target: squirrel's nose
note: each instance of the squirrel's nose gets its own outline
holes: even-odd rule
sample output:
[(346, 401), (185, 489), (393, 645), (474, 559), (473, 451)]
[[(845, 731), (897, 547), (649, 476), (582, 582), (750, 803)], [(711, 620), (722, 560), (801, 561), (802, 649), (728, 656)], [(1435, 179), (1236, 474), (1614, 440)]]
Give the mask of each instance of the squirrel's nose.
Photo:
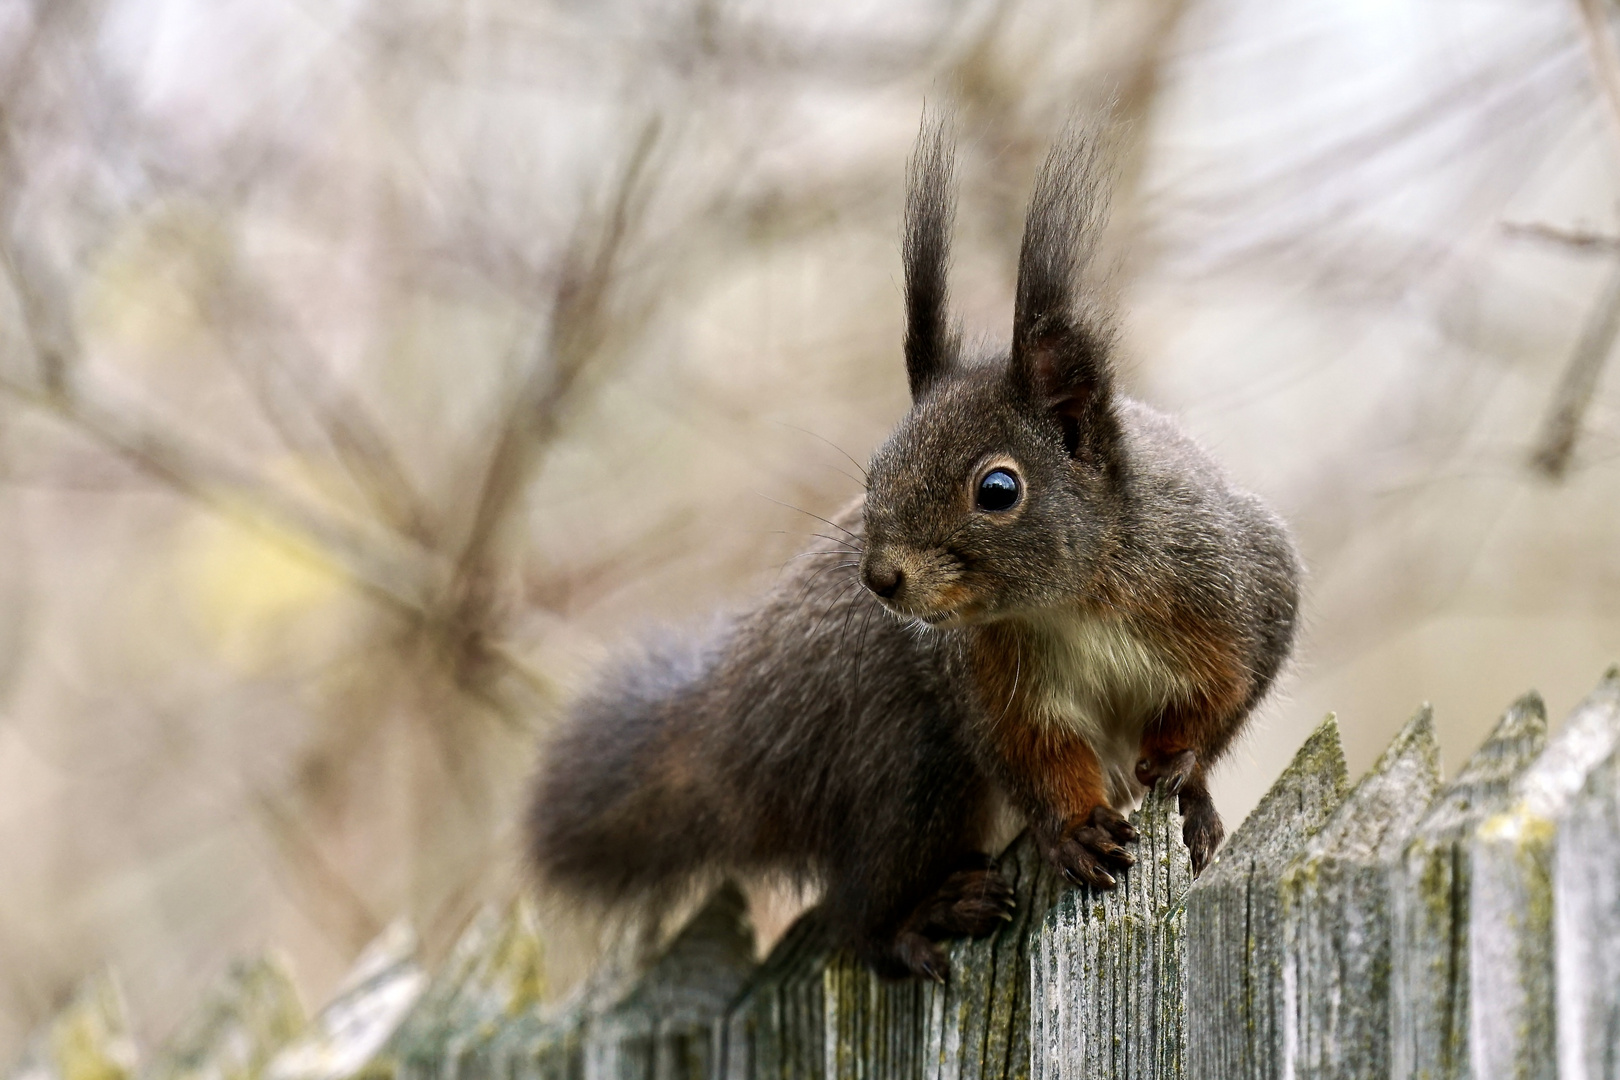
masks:
[(863, 569), (863, 576), (866, 586), (879, 597), (891, 599), (897, 595), (904, 581), (904, 574), (898, 566), (886, 563), (869, 562)]

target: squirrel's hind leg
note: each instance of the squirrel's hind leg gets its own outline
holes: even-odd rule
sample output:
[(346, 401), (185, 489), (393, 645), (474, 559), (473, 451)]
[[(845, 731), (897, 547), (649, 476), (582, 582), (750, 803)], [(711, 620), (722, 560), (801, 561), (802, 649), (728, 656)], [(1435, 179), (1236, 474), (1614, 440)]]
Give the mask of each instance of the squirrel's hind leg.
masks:
[(978, 937), (989, 934), (1011, 919), (1016, 904), (1013, 890), (989, 856), (976, 852), (963, 858), (961, 867), (948, 875), (932, 894), (919, 906), (906, 923), (928, 938), (937, 939), (961, 936)]
[(1224, 839), (1225, 829), (1208, 789), (1206, 767), (1208, 757), (1187, 745), (1189, 734), (1195, 734), (1199, 729), (1190, 725), (1161, 724), (1158, 730), (1144, 737), (1135, 773), (1138, 781), (1149, 788), (1161, 780), (1166, 781), (1170, 792), (1177, 794), (1180, 812), (1184, 820), (1183, 837), (1188, 849), (1193, 872), (1198, 875), (1207, 865)]

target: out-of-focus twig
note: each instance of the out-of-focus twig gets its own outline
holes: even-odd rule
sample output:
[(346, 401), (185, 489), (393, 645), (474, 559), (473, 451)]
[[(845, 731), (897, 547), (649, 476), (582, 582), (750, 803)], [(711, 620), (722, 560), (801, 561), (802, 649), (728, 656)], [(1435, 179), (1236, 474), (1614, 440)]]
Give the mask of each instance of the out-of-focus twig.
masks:
[(218, 269), (217, 282), (206, 291), (205, 302), (212, 316), (211, 324), (230, 337), (230, 357), (263, 412), (293, 450), (311, 451), (305, 432), (313, 428), (322, 450), (347, 473), (383, 524), (424, 545), (431, 542), (431, 513), (407, 476), (398, 455), (361, 400), (335, 380), (308, 338), (299, 331), (296, 319), (273, 300), (266, 283), (254, 277), (235, 255)]
[(625, 328), (612, 326), (615, 316), (628, 322), (638, 321), (629, 312), (613, 310), (611, 290), (629, 237), (647, 199), (650, 176), (647, 166), (660, 131), (656, 116), (645, 123), (629, 155), (602, 222), (583, 228), (564, 254), (557, 279), (549, 328), (497, 430), (478, 488), (479, 493), (470, 528), (457, 559), (449, 598), (452, 634), (461, 632), (459, 664), (471, 672), (488, 646), (476, 633), (487, 624), (493, 602), (491, 560), (498, 540), (546, 446), (553, 439), (580, 377), (599, 356), (610, 335)]
[(1501, 227), (1505, 234), (1513, 237), (1534, 240), (1558, 246), (1566, 250), (1605, 254), (1620, 254), (1620, 236), (1613, 236), (1582, 229), (1568, 229), (1537, 222), (1504, 222)]
[(1610, 116), (1615, 125), (1615, 135), (1620, 138), (1620, 56), (1608, 24), (1607, 9), (1610, 5), (1604, 0), (1576, 0), (1594, 73), (1609, 110)]
[(1550, 479), (1561, 479), (1567, 472), (1583, 419), (1591, 401), (1604, 366), (1620, 333), (1620, 263), (1613, 269), (1572, 356), (1561, 377), (1532, 452), (1532, 465)]
[(319, 907), (318, 917), (313, 920), (319, 926), (340, 925), (343, 944), (348, 951), (356, 950), (372, 939), (382, 930), (384, 923), (370, 908), (345, 876), (330, 863), (296, 813), (273, 796), (261, 793), (255, 797), (255, 809), (283, 858), (300, 870), (292, 879), (304, 885), (305, 902)]
[[(0, 374), (0, 392), (60, 419), (95, 440), (143, 472), (265, 538), (306, 558), (312, 550), (331, 562), (360, 590), (416, 621), (431, 618), (450, 578), (443, 559), (405, 537), (355, 521), (345, 520), (232, 461), (216, 447), (200, 447), (155, 421), (137, 416), (130, 405), (105, 402), (73, 376), (75, 358), (58, 348), (46, 349), (29, 315), (45, 307), (37, 291), (19, 276), (9, 243), (0, 237), (0, 265), (22, 302), (25, 335), (44, 374), (38, 387)], [(545, 703), (555, 702), (557, 694), (550, 680), (527, 664), (506, 643), (486, 640), (484, 654), (516, 677)]]
[[(1620, 263), (1612, 272), (1559, 382), (1532, 452), (1532, 466), (1550, 479), (1558, 480), (1566, 475), (1585, 415), (1620, 330)], [(1620, 149), (1620, 61), (1603, 0), (1576, 0), (1594, 74), (1608, 108), (1617, 145)]]

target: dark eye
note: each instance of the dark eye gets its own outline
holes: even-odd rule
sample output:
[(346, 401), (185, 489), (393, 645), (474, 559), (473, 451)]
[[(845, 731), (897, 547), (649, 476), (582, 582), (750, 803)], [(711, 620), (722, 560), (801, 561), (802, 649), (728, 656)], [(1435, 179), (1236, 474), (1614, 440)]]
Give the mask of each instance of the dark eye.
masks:
[(995, 469), (988, 473), (980, 480), (976, 495), (976, 505), (981, 510), (995, 512), (1008, 510), (1018, 502), (1021, 490), (1020, 482), (1014, 474), (1004, 469)]

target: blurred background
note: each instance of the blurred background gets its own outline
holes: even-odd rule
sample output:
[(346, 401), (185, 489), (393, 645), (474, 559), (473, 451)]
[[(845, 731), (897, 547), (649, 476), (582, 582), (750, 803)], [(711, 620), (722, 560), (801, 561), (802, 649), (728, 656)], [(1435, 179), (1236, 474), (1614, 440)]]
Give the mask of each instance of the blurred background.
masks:
[[(1338, 712), (1356, 773), (1421, 701), (1431, 700), (1453, 771), (1512, 697), (1534, 685), (1560, 718), (1620, 653), (1620, 375), (1603, 371), (1620, 319), (1620, 77), (1607, 0), (1293, 0), (830, 0), (0, 0), (0, 1062), (88, 974), (110, 963), (123, 974), (142, 1039), (156, 1041), (230, 957), (273, 945), (289, 954), (307, 997), (318, 1002), (364, 942), (402, 913), (438, 954), (478, 905), (522, 887), (514, 828), (535, 737), (606, 653), (644, 627), (746, 602), (858, 487), (855, 470), (905, 408), (897, 237), (905, 163), (925, 99), (958, 113), (963, 191), (953, 285), (969, 334), (1006, 335), (1023, 203), (1040, 156), (1074, 105), (1112, 87), (1127, 120), (1114, 221), (1126, 388), (1173, 413), (1294, 524), (1310, 567), (1304, 638), (1290, 671), (1218, 778), (1217, 799), (1235, 825), (1326, 711)], [(552, 989), (564, 989), (589, 960), (589, 935), (558, 915), (548, 945)]]

